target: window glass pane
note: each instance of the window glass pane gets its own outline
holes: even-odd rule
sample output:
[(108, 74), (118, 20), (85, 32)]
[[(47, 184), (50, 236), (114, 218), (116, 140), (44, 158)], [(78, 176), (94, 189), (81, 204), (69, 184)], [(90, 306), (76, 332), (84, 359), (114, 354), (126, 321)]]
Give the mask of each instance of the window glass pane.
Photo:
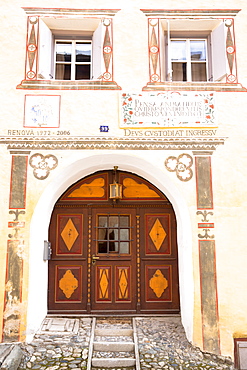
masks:
[(107, 229), (105, 229), (101, 228), (103, 229), (98, 229), (98, 239), (101, 240), (106, 240), (107, 238)]
[(108, 233), (109, 237), (109, 240), (118, 240), (118, 229), (109, 229)]
[(118, 227), (118, 216), (109, 216), (109, 227)]
[(90, 65), (76, 65), (76, 71), (75, 80), (85, 80), (83, 79), (87, 80), (90, 79)]
[(107, 253), (107, 242), (105, 241), (101, 241), (103, 242), (98, 242), (98, 253)]
[(192, 81), (207, 81), (206, 67), (206, 63), (192, 63), (191, 65)]
[(71, 78), (71, 65), (69, 64), (56, 64), (56, 69), (55, 73), (56, 79), (61, 80), (70, 80)]
[(56, 61), (69, 62), (71, 62), (71, 57), (72, 43), (70, 42), (57, 42), (56, 45)]
[(186, 60), (186, 41), (184, 40), (177, 40), (175, 41), (171, 41), (171, 58), (172, 60), (176, 60), (181, 61)]
[(191, 60), (206, 61), (206, 47), (205, 40), (193, 40), (191, 41), (190, 42), (190, 50)]
[(99, 227), (107, 227), (107, 217), (105, 216), (100, 216), (98, 217)]
[(120, 248), (119, 253), (129, 253), (129, 242), (120, 242)]
[(76, 62), (91, 62), (91, 43), (76, 42)]
[(118, 244), (119, 244), (118, 242), (114, 242), (110, 241), (109, 244), (109, 252), (118, 252)]
[(120, 240), (129, 240), (129, 229), (120, 229)]
[(129, 217), (127, 216), (120, 216), (120, 227), (128, 227), (129, 225)]
[(172, 63), (172, 81), (187, 81), (187, 63)]

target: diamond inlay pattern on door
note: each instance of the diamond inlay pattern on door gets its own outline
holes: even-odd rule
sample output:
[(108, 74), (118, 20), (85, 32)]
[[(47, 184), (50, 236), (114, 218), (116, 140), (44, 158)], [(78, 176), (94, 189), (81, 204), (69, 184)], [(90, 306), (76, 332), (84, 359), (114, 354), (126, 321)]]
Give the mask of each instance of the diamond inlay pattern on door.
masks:
[(157, 250), (159, 251), (162, 244), (167, 234), (163, 227), (158, 218), (157, 218), (150, 232), (149, 233), (150, 237), (154, 244)]
[(146, 214), (145, 217), (146, 241), (146, 254), (161, 255), (170, 255), (171, 251), (170, 228), (170, 214)]
[(61, 233), (61, 237), (63, 238), (65, 244), (69, 251), (70, 251), (74, 244), (79, 234), (74, 224), (71, 219), (70, 217), (69, 219)]
[(123, 299), (125, 299), (128, 295), (128, 282), (126, 273), (126, 269), (121, 269), (119, 272), (119, 297)]
[(98, 285), (98, 292), (97, 297), (98, 295), (98, 300), (109, 301), (111, 300), (111, 295), (109, 291), (110, 282), (111, 276), (110, 271), (110, 267), (97, 267)]
[(117, 265), (116, 270), (116, 300), (119, 301), (130, 301), (130, 288), (129, 284), (130, 280), (130, 267), (118, 267)]
[(57, 238), (56, 251), (57, 255), (81, 255), (83, 252), (82, 246), (83, 240), (83, 214), (57, 214)]

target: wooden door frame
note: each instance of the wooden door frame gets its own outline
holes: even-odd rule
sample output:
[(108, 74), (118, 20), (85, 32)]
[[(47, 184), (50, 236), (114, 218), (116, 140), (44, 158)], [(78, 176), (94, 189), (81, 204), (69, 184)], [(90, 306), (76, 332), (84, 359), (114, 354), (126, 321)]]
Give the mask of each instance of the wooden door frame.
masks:
[[(84, 241), (84, 251), (85, 257), (88, 261), (88, 264), (84, 263), (83, 271), (87, 270), (87, 306), (81, 311), (90, 313), (96, 309), (95, 303), (92, 302), (92, 297), (95, 297), (95, 291), (92, 291), (92, 281), (96, 281), (96, 277), (92, 275), (93, 268), (91, 264), (91, 255), (95, 252), (94, 245), (94, 232), (93, 215), (101, 209), (108, 210), (112, 213), (114, 209), (131, 209), (137, 211), (137, 219), (136, 240), (132, 243), (136, 245), (136, 265), (135, 280), (137, 280), (137, 287), (134, 292), (137, 297), (137, 305), (131, 307), (130, 311), (134, 313), (142, 312), (147, 313), (151, 310), (147, 307), (143, 311), (143, 303), (140, 302), (144, 300), (144, 295), (143, 291), (140, 287), (141, 283), (140, 278), (144, 282), (143, 278), (144, 274), (141, 259), (141, 248), (140, 239), (142, 235), (139, 222), (141, 213), (139, 209), (149, 209), (153, 211), (157, 207), (162, 214), (167, 210), (173, 215), (174, 223), (175, 219), (174, 212), (170, 203), (162, 193), (150, 183), (136, 175), (121, 171), (118, 176), (120, 182), (122, 181), (126, 189), (130, 186), (129, 191), (125, 192), (125, 198), (116, 203), (109, 199), (108, 192), (108, 185), (113, 178), (113, 171), (100, 171), (85, 178), (70, 187), (60, 198), (55, 206), (55, 214), (61, 206), (61, 212), (66, 214), (66, 208), (73, 214), (75, 209), (75, 213), (80, 213), (82, 209), (85, 214), (84, 219), (88, 218), (88, 223), (84, 224), (84, 230), (89, 230), (88, 235), (88, 241)], [(95, 198), (92, 203), (88, 203), (88, 197), (83, 193), (87, 202), (83, 201), (78, 203), (78, 189), (80, 189), (85, 185), (87, 189), (90, 184), (95, 184), (96, 181), (96, 189)], [(50, 301), (54, 299), (57, 289), (50, 289)], [(176, 263), (175, 267), (177, 280), (178, 285), (177, 260), (177, 248), (175, 244), (176, 256)], [(53, 305), (49, 303), (49, 312), (54, 313)], [(179, 306), (178, 289), (175, 295), (178, 307)], [(76, 201), (72, 202), (70, 194), (75, 194)], [(178, 308), (175, 311), (171, 309), (171, 313), (179, 312)], [(56, 235), (54, 245), (59, 241)], [(105, 192), (100, 191), (106, 184)], [(85, 298), (85, 280), (84, 283), (84, 293), (83, 297)], [(160, 313), (165, 313), (164, 309), (160, 309)], [(137, 196), (140, 187), (141, 195)], [(53, 217), (51, 223), (51, 228), (54, 223)], [(109, 309), (108, 310), (114, 312), (115, 308)], [(103, 200), (97, 199), (103, 196)], [(86, 245), (88, 245), (87, 251), (85, 251)], [(54, 261), (50, 261), (50, 267)], [(176, 238), (174, 238), (174, 242), (176, 245)], [(143, 246), (146, 244), (141, 240)], [(59, 310), (64, 306), (60, 305)], [(55, 282), (56, 286), (58, 286), (58, 282)], [(91, 194), (93, 189), (88, 192)], [(168, 309), (166, 313), (170, 313)], [(172, 228), (175, 229), (175, 224)], [(144, 283), (147, 284), (147, 279)], [(51, 236), (53, 235), (51, 230)]]
[[(122, 170), (134, 173), (138, 176), (141, 176), (154, 185), (161, 191), (168, 196), (175, 212), (178, 225), (177, 234), (178, 242), (181, 308), (181, 314), (182, 320), (186, 334), (190, 341), (193, 341), (194, 315), (194, 292), (192, 240), (191, 216), (186, 199), (185, 193), (179, 191), (177, 184), (173, 177), (157, 164), (151, 163), (148, 152), (141, 156), (132, 156), (126, 151), (115, 151), (114, 155), (106, 150), (103, 154), (92, 151), (83, 157), (78, 157), (67, 165), (57, 167), (56, 172), (56, 176), (51, 177), (50, 181), (46, 185), (41, 193), (33, 210), (32, 219), (30, 225), (29, 294), (27, 316), (27, 327), (26, 334), (27, 340), (31, 341), (34, 333), (38, 330), (41, 323), (47, 313), (47, 290), (48, 264), (43, 262), (43, 252), (44, 242), (48, 237), (48, 229), (52, 211), (57, 200), (70, 185), (76, 181), (96, 171), (112, 168), (117, 164)], [(37, 313), (37, 300), (39, 303), (39, 310)]]

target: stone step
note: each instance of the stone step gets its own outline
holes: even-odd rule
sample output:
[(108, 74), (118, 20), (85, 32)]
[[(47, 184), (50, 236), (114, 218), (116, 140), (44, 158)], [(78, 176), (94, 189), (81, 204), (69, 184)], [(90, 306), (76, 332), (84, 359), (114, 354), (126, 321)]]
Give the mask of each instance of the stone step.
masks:
[[(121, 366), (121, 370), (136, 370), (136, 366), (130, 366), (126, 367), (122, 367)], [(107, 368), (101, 367), (100, 368), (96, 367), (91, 367), (91, 369), (89, 370), (109, 370), (108, 366)], [(111, 370), (119, 370), (120, 368), (118, 367), (113, 367), (115, 368), (111, 368)]]
[(95, 336), (132, 336), (133, 334), (133, 329), (126, 329), (114, 328), (114, 327), (111, 329), (107, 329), (103, 328), (99, 329), (95, 329)]
[(118, 368), (127, 367), (131, 367), (135, 366), (136, 362), (137, 361), (133, 358), (121, 358), (117, 357), (115, 358), (92, 358), (92, 365), (93, 367), (108, 368), (112, 368), (116, 367)]
[(98, 351), (105, 352), (109, 351), (112, 352), (127, 352), (134, 351), (134, 343), (132, 342), (126, 342), (120, 341), (118, 342), (94, 342), (93, 347), (94, 351)]
[(94, 339), (95, 342), (117, 342), (115, 341), (124, 342), (133, 342), (133, 336), (124, 336), (120, 335), (115, 337), (113, 336), (95, 336)]

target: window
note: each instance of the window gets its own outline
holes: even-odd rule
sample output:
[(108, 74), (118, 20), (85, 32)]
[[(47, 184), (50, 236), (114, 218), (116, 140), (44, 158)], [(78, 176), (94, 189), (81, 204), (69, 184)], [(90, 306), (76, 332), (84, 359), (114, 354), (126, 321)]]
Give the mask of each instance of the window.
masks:
[(198, 39), (171, 39), (171, 52), (172, 74), (172, 81), (207, 81), (207, 41)]
[(222, 20), (167, 20), (163, 21), (164, 33), (164, 54), (165, 52), (164, 65), (162, 66), (164, 80), (169, 81), (197, 82), (218, 81), (225, 81), (227, 73), (226, 38), (227, 28)]
[(76, 80), (91, 79), (91, 64), (92, 46), (90, 41), (78, 41), (73, 40), (69, 41), (56, 41), (55, 48), (55, 79), (62, 80)]
[(126, 254), (130, 254), (130, 219), (128, 215), (99, 215), (98, 218), (97, 235), (97, 239), (98, 253), (105, 253)]
[(20, 89), (35, 89), (86, 90), (96, 89), (105, 90), (119, 90), (122, 88), (113, 80), (113, 17), (120, 9), (83, 9), (61, 8), (23, 8), (28, 17), (27, 22), (27, 26), (25, 72), (25, 77), (17, 87)]
[(98, 79), (103, 73), (104, 64), (102, 48), (103, 46), (103, 26), (100, 19), (96, 19), (78, 20), (73, 22), (73, 30), (71, 25), (67, 20), (44, 18), (39, 21), (40, 34), (39, 53), (39, 59), (38, 68), (39, 78), (47, 79), (66, 80), (85, 80)]
[[(188, 9), (184, 10), (178, 9), (170, 10), (158, 9), (154, 10), (146, 9), (141, 9), (148, 18), (149, 77), (149, 81), (143, 90), (169, 90), (173, 89), (180, 90), (200, 90), (205, 88), (205, 83), (213, 90), (243, 91), (242, 85), (237, 82), (236, 53), (234, 31), (234, 18), (240, 10), (232, 9)], [(174, 87), (170, 84), (174, 82)]]

